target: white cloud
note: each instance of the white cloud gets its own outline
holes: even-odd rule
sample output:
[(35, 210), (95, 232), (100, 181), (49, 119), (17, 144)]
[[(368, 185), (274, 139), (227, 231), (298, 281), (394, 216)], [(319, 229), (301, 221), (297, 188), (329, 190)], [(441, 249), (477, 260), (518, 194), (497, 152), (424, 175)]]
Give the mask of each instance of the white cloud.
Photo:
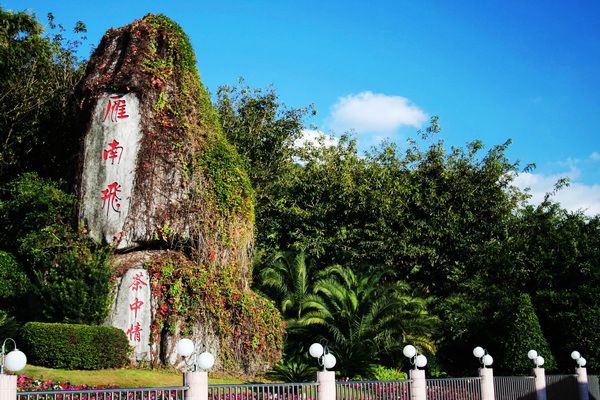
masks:
[(294, 142), (294, 147), (302, 147), (307, 144), (310, 144), (314, 146), (323, 146), (327, 147), (336, 146), (338, 142), (338, 139), (319, 130), (313, 130), (307, 129), (302, 131), (302, 137), (298, 139)]
[(402, 126), (420, 127), (428, 118), (425, 112), (405, 97), (381, 94), (365, 91), (360, 93), (339, 98), (332, 108), (328, 121), (329, 127), (337, 131), (344, 131), (353, 130), (359, 133), (368, 133), (391, 134)]
[(597, 152), (595, 151), (590, 154), (590, 159), (594, 161), (600, 161), (600, 152)]
[(571, 180), (570, 185), (559, 190), (552, 198), (555, 201), (560, 203), (563, 208), (572, 211), (582, 211), (589, 216), (600, 214), (600, 185), (597, 184), (587, 185), (576, 180), (580, 175), (580, 171), (575, 168), (571, 168), (571, 170), (562, 174), (549, 175), (532, 173), (520, 173), (514, 180), (514, 185), (522, 189), (530, 188), (530, 193), (532, 197), (528, 200), (532, 204), (538, 204), (543, 200), (546, 193), (553, 191), (555, 183), (562, 177), (567, 177)]

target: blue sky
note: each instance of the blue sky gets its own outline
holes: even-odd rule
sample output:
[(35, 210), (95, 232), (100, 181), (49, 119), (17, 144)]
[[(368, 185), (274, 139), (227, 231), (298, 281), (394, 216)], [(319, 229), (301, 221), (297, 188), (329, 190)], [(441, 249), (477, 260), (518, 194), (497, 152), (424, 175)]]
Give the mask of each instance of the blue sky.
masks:
[(336, 135), (353, 128), (361, 146), (366, 148), (384, 138), (391, 138), (401, 144), (433, 115), (439, 115), (443, 130), (440, 136), (449, 144), (461, 146), (476, 138), (489, 146), (513, 139), (508, 155), (512, 159), (537, 164), (537, 170), (518, 178), (519, 185), (529, 185), (536, 200), (561, 176), (571, 177), (572, 185), (556, 197), (568, 209), (584, 209), (589, 214), (600, 213), (600, 7), (599, 1), (373, 1), (165, 1), (151, 0), (135, 2), (113, 1), (0, 1), (6, 9), (33, 11), (42, 19), (51, 10), (59, 22), (71, 27), (76, 20), (83, 20), (88, 26), (89, 43), (96, 45), (107, 28), (126, 24), (149, 12), (163, 13), (178, 22), (189, 35), (195, 48), (203, 81), (213, 94), (221, 84), (234, 84), (242, 76), (250, 86), (261, 87), (273, 84), (283, 102), (296, 108), (313, 103), (320, 113), (308, 122), (327, 134)]

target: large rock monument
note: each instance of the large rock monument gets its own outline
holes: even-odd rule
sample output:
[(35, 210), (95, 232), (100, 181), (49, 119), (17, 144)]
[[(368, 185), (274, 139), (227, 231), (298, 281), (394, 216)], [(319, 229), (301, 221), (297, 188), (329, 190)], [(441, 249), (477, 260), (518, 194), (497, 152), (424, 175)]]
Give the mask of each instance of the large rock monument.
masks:
[(78, 218), (85, 232), (95, 241), (112, 245), (115, 250), (112, 263), (116, 282), (113, 308), (107, 322), (124, 330), (135, 348), (133, 358), (156, 365), (178, 362), (173, 343), (181, 336), (190, 336), (217, 355), (217, 368), (248, 373), (261, 372), (281, 357), (283, 322), (270, 302), (250, 291), (249, 286), (254, 216), (252, 187), (239, 156), (223, 135), (216, 112), (197, 73), (195, 56), (188, 39), (179, 26), (164, 16), (148, 15), (122, 28), (109, 30), (92, 56), (77, 94), (77, 113), (82, 136), (77, 190), (79, 198)]

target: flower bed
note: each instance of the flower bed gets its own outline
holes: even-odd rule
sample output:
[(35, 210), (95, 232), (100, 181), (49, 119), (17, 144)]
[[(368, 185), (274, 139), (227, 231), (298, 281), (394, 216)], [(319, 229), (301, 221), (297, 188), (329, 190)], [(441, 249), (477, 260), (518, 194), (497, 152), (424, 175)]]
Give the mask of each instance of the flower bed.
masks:
[(109, 386), (105, 385), (97, 386), (89, 386), (84, 384), (78, 385), (74, 385), (68, 382), (55, 382), (51, 380), (43, 380), (30, 378), (26, 375), (19, 375), (17, 381), (17, 391), (22, 392), (45, 391), (49, 391), (70, 390), (74, 391), (85, 390), (89, 390), (115, 388), (119, 388), (116, 386)]

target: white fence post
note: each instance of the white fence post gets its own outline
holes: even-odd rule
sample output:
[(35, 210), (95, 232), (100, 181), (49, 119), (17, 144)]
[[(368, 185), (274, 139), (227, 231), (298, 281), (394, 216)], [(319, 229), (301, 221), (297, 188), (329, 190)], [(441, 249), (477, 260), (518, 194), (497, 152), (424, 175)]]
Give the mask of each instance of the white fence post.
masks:
[(546, 381), (545, 372), (544, 368), (535, 367), (537, 368), (533, 368), (533, 373), (535, 378), (535, 382), (536, 396), (537, 400), (547, 400), (546, 389)]
[(6, 375), (2, 374), (0, 377), (0, 400), (17, 400), (17, 375)]
[(411, 400), (426, 400), (427, 396), (426, 385), (426, 381), (425, 370), (412, 369), (409, 371), (410, 379), (410, 386)]
[(185, 400), (208, 400), (208, 373), (205, 371), (197, 371), (195, 372), (189, 372), (185, 373), (184, 378), (184, 384), (188, 387), (185, 393)]
[(317, 374), (317, 400), (336, 400), (336, 394), (335, 371), (318, 371)]
[(481, 387), (481, 400), (495, 400), (494, 385), (493, 368), (480, 368), (479, 372)]
[(588, 383), (587, 372), (586, 368), (582, 367), (576, 368), (577, 381), (579, 392), (579, 400), (589, 400), (589, 392)]

